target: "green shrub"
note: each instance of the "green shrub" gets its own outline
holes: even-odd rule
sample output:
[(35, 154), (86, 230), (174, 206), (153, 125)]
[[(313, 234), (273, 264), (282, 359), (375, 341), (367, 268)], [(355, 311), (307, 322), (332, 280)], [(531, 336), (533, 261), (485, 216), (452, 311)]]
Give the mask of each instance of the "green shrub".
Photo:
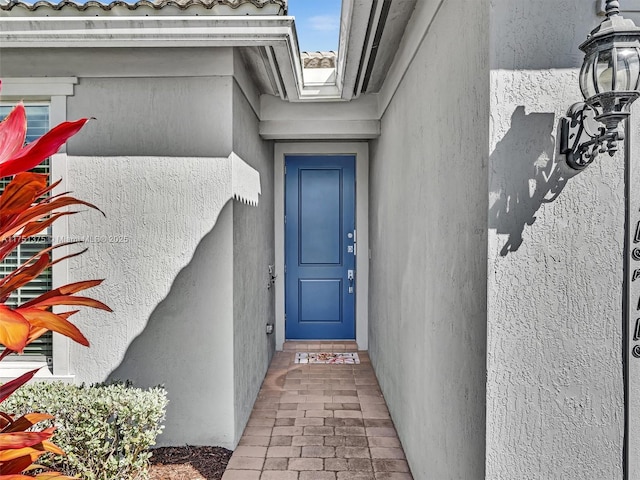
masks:
[(43, 457), (38, 462), (67, 475), (77, 475), (86, 480), (135, 480), (147, 478), (150, 454), (148, 449), (155, 444), (156, 438), (163, 428), (161, 423), (164, 419), (167, 402), (166, 391), (161, 387), (144, 390), (123, 384), (80, 386), (56, 382), (27, 385), (13, 394), (4, 404), (6, 411), (17, 414), (45, 411), (56, 417), (50, 423), (58, 428), (52, 440), (66, 452), (67, 456)]

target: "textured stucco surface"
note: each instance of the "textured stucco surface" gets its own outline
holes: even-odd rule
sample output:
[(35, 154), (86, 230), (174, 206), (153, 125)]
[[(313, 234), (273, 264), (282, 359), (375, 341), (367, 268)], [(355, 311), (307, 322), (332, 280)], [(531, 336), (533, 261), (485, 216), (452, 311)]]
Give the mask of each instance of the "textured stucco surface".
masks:
[(72, 119), (91, 116), (97, 120), (89, 124), (83, 134), (73, 137), (68, 144), (68, 153), (76, 155), (143, 155), (209, 157), (228, 156), (232, 150), (231, 103), (231, 88), (233, 80), (231, 76), (212, 77), (126, 78), (81, 78), (75, 88), (75, 95), (68, 98), (68, 117)]
[(274, 324), (274, 288), (267, 288), (270, 278), (268, 266), (274, 264), (273, 143), (261, 140), (258, 134), (258, 120), (239, 87), (234, 84), (233, 93), (233, 141), (235, 152), (260, 172), (262, 194), (258, 205), (254, 207), (238, 203), (234, 204), (233, 217), (233, 274), (234, 344), (235, 420), (236, 442), (240, 438), (249, 416), (275, 348), (274, 335), (266, 336), (266, 323)]
[[(259, 139), (256, 118), (234, 78), (234, 54), (230, 49), (207, 50), (207, 59), (195, 66), (190, 48), (181, 59), (171, 48), (164, 58), (161, 51), (130, 49), (117, 56), (110, 50), (100, 51), (101, 60), (114, 66), (111, 71), (100, 70), (100, 60), (69, 64), (80, 77), (73, 96), (68, 99), (68, 118), (91, 116), (98, 118), (68, 144), (66, 184), (77, 196), (100, 205), (108, 216), (105, 220), (96, 214), (70, 219), (68, 232), (91, 240), (89, 253), (69, 264), (69, 281), (104, 276), (108, 281), (94, 293), (114, 308), (115, 314), (90, 314), (82, 325), (93, 345), (89, 351), (71, 346), (71, 372), (79, 383), (109, 379), (132, 379), (138, 386), (165, 384), (170, 398), (165, 431), (159, 439), (159, 445), (202, 444), (234, 448), (244, 427), (274, 348), (273, 339), (265, 334), (265, 324), (274, 322), (272, 292), (267, 290), (268, 266), (273, 260), (272, 145)], [(249, 167), (235, 168), (234, 158), (211, 158), (230, 155), (234, 144), (255, 168), (248, 183), (232, 177)], [(253, 207), (233, 200), (235, 184), (256, 203), (255, 180), (268, 200)], [(168, 60), (181, 67), (180, 76), (166, 68)]]
[(371, 145), (370, 203), (370, 355), (415, 479), (482, 479), (484, 474), (485, 428), (486, 256), (487, 152), (489, 105), (488, 39), (488, 2), (483, 0), (445, 0), (382, 120), (382, 136)]
[[(621, 345), (624, 226), (624, 193), (623, 156), (603, 157), (581, 173), (571, 172), (557, 153), (557, 120), (571, 104), (581, 99), (577, 85), (577, 68), (582, 60), (577, 46), (600, 20), (583, 1), (530, 0), (526, 2), (493, 0), (491, 12), (491, 121), (489, 191), (487, 421), (487, 479), (622, 479), (623, 401)], [(534, 27), (530, 18), (540, 19), (535, 23), (546, 28)]]
[[(640, 451), (640, 417), (635, 413), (640, 411), (640, 359), (632, 353), (634, 348), (640, 345), (636, 332), (636, 325), (640, 326), (640, 281), (637, 277), (634, 281), (635, 272), (640, 268), (640, 261), (636, 249), (640, 248), (640, 238), (638, 234), (640, 225), (640, 105), (634, 105), (628, 135), (630, 142), (629, 155), (627, 159), (629, 184), (628, 208), (629, 220), (629, 228), (627, 234), (629, 249), (626, 260), (628, 264), (627, 275), (628, 294), (627, 301), (627, 315), (628, 329), (626, 333), (628, 339), (627, 346), (629, 393), (628, 399), (629, 445), (628, 452), (634, 452)], [(640, 478), (640, 457), (634, 453), (629, 456), (628, 466), (629, 478)], [(634, 18), (636, 24), (640, 23), (639, 18)]]
[(233, 376), (232, 357), (233, 313), (231, 277), (233, 240), (229, 161), (225, 159), (207, 159), (152, 157), (68, 157), (67, 187), (79, 197), (101, 206), (107, 218), (94, 214), (76, 215), (69, 220), (69, 234), (84, 237), (90, 249), (88, 253), (69, 262), (69, 281), (76, 281), (88, 278), (107, 278), (103, 285), (95, 289), (94, 296), (106, 300), (115, 313), (94, 312), (83, 316), (79, 326), (93, 344), (89, 350), (72, 344), (70, 352), (72, 372), (78, 382), (93, 382), (107, 379), (128, 379), (141, 386), (165, 384), (170, 398), (165, 431), (160, 440), (161, 444), (193, 443), (231, 445), (233, 441)]

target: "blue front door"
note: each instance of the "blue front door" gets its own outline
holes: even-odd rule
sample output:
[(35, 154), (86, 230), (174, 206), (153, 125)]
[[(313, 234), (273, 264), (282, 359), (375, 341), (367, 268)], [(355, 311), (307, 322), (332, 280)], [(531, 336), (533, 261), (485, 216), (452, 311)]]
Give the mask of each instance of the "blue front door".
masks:
[(285, 334), (287, 339), (355, 339), (355, 156), (285, 156)]

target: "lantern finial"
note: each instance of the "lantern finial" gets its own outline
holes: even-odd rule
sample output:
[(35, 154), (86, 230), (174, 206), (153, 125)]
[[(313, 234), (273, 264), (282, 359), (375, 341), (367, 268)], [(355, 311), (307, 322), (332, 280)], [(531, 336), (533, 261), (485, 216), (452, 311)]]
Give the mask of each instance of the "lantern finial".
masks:
[(618, 0), (606, 0), (606, 5), (605, 9), (607, 18), (612, 18), (610, 17), (614, 16), (620, 15), (620, 4)]

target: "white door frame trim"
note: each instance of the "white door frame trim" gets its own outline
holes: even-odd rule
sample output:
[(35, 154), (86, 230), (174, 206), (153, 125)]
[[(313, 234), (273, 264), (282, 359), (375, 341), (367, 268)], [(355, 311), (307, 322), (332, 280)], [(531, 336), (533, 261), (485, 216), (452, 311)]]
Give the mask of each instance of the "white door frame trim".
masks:
[(285, 339), (285, 322), (284, 243), (284, 155), (333, 155), (338, 154), (355, 155), (356, 161), (356, 228), (357, 232), (356, 279), (356, 341), (360, 350), (368, 350), (368, 286), (369, 264), (368, 223), (368, 186), (369, 178), (368, 144), (364, 142), (353, 142), (347, 143), (334, 142), (330, 143), (276, 143), (274, 159), (274, 203), (275, 265), (276, 276), (275, 283), (275, 320), (276, 350), (282, 350)]

